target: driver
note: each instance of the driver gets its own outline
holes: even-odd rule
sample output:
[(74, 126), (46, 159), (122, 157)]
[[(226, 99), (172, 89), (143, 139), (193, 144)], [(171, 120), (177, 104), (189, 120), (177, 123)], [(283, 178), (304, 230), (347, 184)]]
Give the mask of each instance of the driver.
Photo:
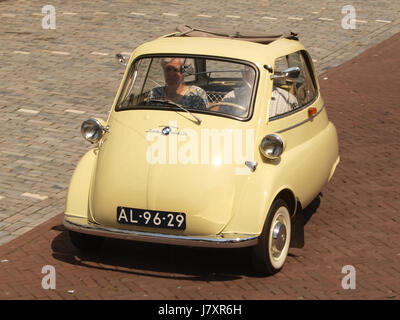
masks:
[[(244, 116), (247, 112), (250, 101), (252, 88), (252, 84), (254, 83), (255, 74), (253, 69), (248, 66), (245, 66), (242, 72), (243, 76), (243, 85), (227, 93), (221, 101), (221, 105), (217, 111), (230, 114), (237, 116)], [(223, 105), (223, 101), (224, 102), (232, 103), (238, 105), (243, 107), (241, 108), (227, 105)]]
[(188, 86), (183, 83), (184, 77), (182, 73), (182, 66), (184, 66), (185, 60), (184, 58), (162, 58), (161, 63), (164, 73), (166, 86), (158, 87), (152, 89), (149, 94), (148, 99), (166, 99), (190, 108), (202, 110), (206, 110), (208, 103), (206, 92), (199, 87), (192, 85)]

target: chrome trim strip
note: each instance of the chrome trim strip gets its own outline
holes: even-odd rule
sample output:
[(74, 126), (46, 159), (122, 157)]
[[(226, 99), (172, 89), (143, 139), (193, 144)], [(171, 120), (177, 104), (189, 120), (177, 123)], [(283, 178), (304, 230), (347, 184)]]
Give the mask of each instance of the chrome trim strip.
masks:
[(296, 124), (281, 130), (280, 130), (275, 133), (281, 133), (297, 127), (312, 120), (321, 113), (321, 112), (325, 107), (325, 105), (323, 105), (319, 111), (315, 114), (312, 116), (307, 118), (307, 119), (300, 122)]
[(198, 247), (223, 248), (237, 248), (253, 246), (257, 244), (258, 240), (258, 236), (247, 234), (221, 234), (213, 236), (204, 236), (200, 237), (194, 236), (188, 236), (164, 234), (128, 230), (124, 230), (112, 228), (107, 228), (99, 225), (91, 224), (80, 224), (69, 221), (64, 217), (63, 225), (68, 229), (72, 231), (99, 236), (128, 240), (165, 244)]

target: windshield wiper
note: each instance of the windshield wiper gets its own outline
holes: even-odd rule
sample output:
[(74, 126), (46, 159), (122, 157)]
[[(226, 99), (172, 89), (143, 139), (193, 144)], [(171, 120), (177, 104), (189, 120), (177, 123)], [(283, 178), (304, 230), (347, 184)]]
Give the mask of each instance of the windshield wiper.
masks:
[(167, 104), (175, 106), (188, 113), (195, 119), (198, 125), (200, 125), (202, 121), (201, 120), (200, 118), (199, 118), (182, 105), (174, 102), (170, 100), (160, 99), (148, 99), (147, 102), (154, 102), (163, 104)]

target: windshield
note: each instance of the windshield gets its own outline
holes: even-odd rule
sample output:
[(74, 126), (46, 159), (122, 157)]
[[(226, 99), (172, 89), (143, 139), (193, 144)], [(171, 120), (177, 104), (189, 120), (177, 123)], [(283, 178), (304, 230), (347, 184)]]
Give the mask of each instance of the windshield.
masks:
[(170, 57), (146, 57), (136, 60), (130, 70), (117, 104), (117, 111), (128, 109), (175, 109), (180, 106), (190, 112), (210, 113), (228, 115), (245, 118), (249, 116), (251, 99), (256, 77), (255, 67), (240, 62), (219, 60), (201, 57)]

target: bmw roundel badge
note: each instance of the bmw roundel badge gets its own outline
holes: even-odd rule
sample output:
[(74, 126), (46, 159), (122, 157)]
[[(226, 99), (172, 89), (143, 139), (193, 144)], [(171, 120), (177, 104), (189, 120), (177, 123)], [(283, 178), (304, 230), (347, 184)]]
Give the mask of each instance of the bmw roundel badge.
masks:
[(163, 128), (161, 132), (162, 134), (166, 136), (167, 134), (168, 136), (171, 131), (171, 128), (168, 126), (167, 126)]

